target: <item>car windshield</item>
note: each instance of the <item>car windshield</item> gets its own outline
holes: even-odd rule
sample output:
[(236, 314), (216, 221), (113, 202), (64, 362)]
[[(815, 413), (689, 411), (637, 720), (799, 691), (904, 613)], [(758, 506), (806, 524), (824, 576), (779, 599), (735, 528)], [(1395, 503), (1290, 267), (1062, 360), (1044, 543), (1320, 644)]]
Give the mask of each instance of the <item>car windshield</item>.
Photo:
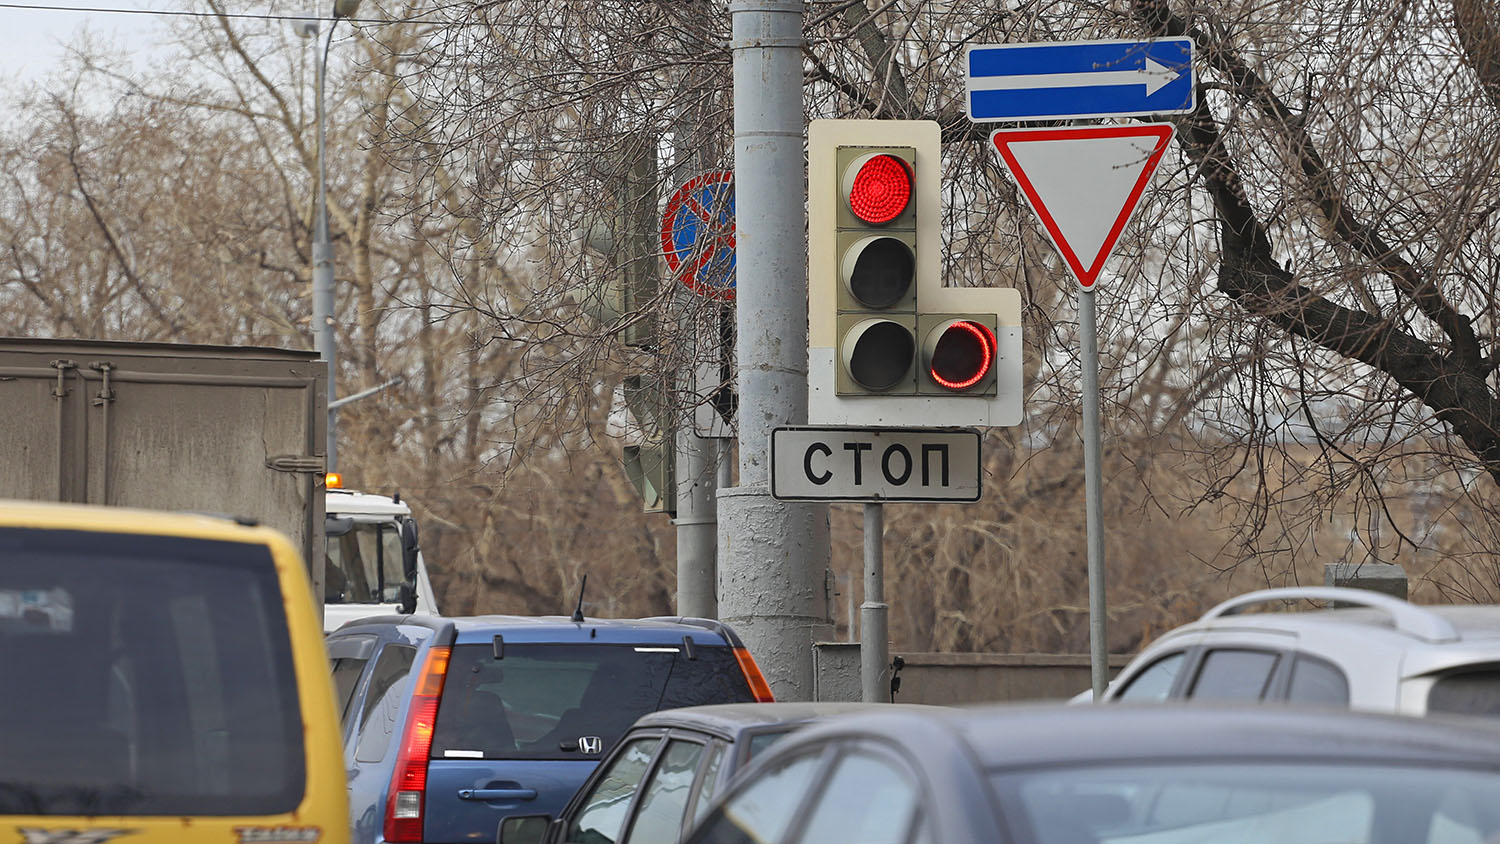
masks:
[(356, 522), (345, 534), (327, 536), (325, 574), (325, 603), (348, 604), (389, 603), (399, 601), (399, 591), (403, 581), (403, 556), (399, 528), (392, 522)]
[(596, 644), (504, 644), (499, 660), (491, 644), (454, 646), (440, 703), (431, 749), (432, 758), (498, 758), (565, 759), (598, 758), (641, 715), (662, 709), (713, 703), (747, 702), (754, 699), (730, 648), (696, 645), (692, 660), (676, 646), (643, 646)]
[(1500, 776), (1484, 771), (1431, 767), (1396, 767), (1372, 763), (1357, 765), (1243, 763), (1231, 764), (1118, 765), (1093, 768), (1052, 769), (1033, 773), (999, 773), (992, 777), (1003, 804), (1022, 809), (1006, 813), (1026, 818), (1031, 844), (1171, 844), (1275, 842), (1279, 844), (1486, 844), (1500, 831)]
[(0, 673), (12, 687), (0, 697), (0, 814), (179, 815), (260, 815), (293, 811), (303, 798), (305, 774), (302, 729), (286, 622), (273, 562), (266, 547), (245, 543), (92, 532), (0, 529)]

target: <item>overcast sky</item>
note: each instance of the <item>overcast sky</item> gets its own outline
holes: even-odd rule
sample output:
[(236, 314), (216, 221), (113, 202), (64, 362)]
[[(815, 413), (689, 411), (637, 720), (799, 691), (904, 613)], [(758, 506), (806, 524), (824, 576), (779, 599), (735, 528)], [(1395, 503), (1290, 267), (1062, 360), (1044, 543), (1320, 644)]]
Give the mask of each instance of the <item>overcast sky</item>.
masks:
[[(0, 7), (0, 75), (8, 82), (30, 82), (42, 79), (63, 60), (66, 45), (87, 31), (100, 40), (142, 54), (148, 53), (163, 37), (159, 18), (154, 15), (44, 9)], [(177, 9), (172, 0), (39, 0), (35, 3), (19, 0), (22, 5), (85, 7), (93, 9)]]

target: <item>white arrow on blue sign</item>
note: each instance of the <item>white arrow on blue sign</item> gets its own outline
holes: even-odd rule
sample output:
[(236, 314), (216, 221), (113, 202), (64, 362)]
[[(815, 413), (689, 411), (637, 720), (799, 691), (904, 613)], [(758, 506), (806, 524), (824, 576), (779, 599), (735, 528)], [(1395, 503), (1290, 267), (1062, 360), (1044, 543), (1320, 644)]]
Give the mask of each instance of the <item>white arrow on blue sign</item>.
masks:
[(1068, 119), (1178, 113), (1194, 110), (1193, 40), (1183, 37), (1133, 41), (1126, 40), (984, 45), (971, 45), (966, 53), (966, 84), (968, 115), (975, 122)]

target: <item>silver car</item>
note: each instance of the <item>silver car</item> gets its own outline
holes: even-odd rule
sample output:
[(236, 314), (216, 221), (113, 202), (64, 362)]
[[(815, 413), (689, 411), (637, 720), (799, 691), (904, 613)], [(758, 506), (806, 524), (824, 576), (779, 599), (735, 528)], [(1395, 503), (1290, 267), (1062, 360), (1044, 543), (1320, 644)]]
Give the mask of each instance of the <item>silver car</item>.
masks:
[[(1482, 844), (1500, 840), (1500, 731), (1476, 719), (1426, 719), (1290, 707), (1169, 705), (939, 708), (926, 712), (878, 711), (824, 722), (788, 735), (749, 763), (686, 838), (686, 844), (1267, 844)], [(608, 839), (567, 838), (567, 842), (607, 844)]]
[[(1149, 645), (1121, 671), (1105, 692), (1104, 701), (1276, 701), (1415, 715), (1440, 712), (1500, 716), (1500, 605), (1423, 606), (1368, 590), (1327, 587), (1295, 587), (1251, 592), (1216, 605), (1196, 621), (1170, 631)], [(1245, 613), (1250, 608), (1265, 608), (1300, 600), (1327, 601), (1339, 608), (1283, 612)]]

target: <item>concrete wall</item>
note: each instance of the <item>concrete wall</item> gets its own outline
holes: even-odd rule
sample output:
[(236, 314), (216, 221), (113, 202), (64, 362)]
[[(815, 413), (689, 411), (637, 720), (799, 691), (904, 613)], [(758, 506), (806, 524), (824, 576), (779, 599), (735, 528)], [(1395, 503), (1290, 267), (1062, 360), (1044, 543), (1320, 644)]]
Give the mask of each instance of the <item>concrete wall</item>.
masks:
[[(1084, 654), (897, 653), (904, 664), (899, 673), (900, 688), (895, 697), (896, 703), (953, 704), (1034, 700), (1065, 700), (1091, 687), (1089, 656)], [(860, 700), (858, 643), (815, 643), (816, 700)], [(1131, 655), (1110, 655), (1110, 677), (1128, 663)]]

